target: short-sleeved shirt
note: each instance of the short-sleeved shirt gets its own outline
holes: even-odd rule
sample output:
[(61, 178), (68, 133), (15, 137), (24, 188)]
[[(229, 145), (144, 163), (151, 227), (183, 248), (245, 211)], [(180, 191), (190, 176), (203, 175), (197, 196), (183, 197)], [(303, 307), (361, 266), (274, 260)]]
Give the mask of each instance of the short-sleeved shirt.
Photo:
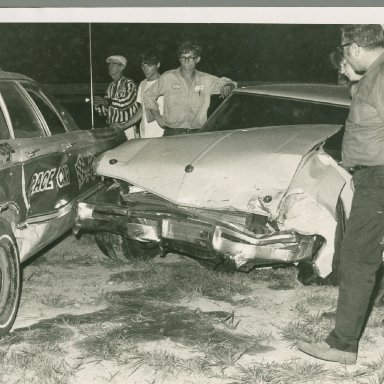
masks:
[(107, 117), (107, 124), (118, 123), (122, 123), (127, 121), (136, 113), (138, 106), (136, 99), (137, 97), (137, 88), (134, 81), (124, 76), (123, 76), (116, 82), (111, 82), (108, 87), (106, 92), (105, 97), (111, 101), (111, 104), (107, 106), (104, 105), (96, 107), (97, 112), (101, 115)]
[[(141, 104), (142, 108), (142, 118), (140, 124), (140, 138), (161, 137), (164, 133), (164, 129), (159, 126), (156, 120), (152, 118), (148, 120), (148, 111), (143, 100), (143, 92), (158, 81), (156, 80), (149, 81), (145, 78), (140, 84), (138, 89), (137, 102)], [(163, 114), (163, 96), (159, 96), (157, 100), (158, 108), (161, 115)]]
[(202, 72), (196, 70), (193, 80), (189, 87), (181, 74), (181, 68), (168, 71), (161, 75), (156, 84), (149, 88), (144, 93), (144, 103), (148, 109), (157, 110), (156, 100), (160, 95), (164, 95), (164, 111), (163, 115), (165, 127), (196, 129), (200, 129), (207, 119), (207, 111), (209, 107), (211, 95), (220, 93), (221, 87), (230, 83), (237, 84), (226, 78), (221, 78)]
[(351, 104), (350, 111), (346, 123), (342, 146), (342, 152), (343, 164), (346, 166), (363, 165), (369, 166), (384, 165), (384, 53), (373, 63), (359, 82)]

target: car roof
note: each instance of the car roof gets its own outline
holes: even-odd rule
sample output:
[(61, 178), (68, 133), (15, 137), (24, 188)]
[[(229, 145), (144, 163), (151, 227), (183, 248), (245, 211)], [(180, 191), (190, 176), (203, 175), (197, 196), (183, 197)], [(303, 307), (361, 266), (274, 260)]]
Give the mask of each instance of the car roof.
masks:
[(235, 92), (240, 93), (248, 93), (278, 97), (317, 102), (349, 107), (351, 100), (348, 86), (344, 86), (325, 84), (311, 84), (307, 83), (287, 84), (283, 84), (259, 84), (243, 86), (236, 89)]
[(0, 69), (0, 80), (25, 80), (33, 82), (35, 82), (34, 80), (24, 75), (17, 73), (2, 71)]

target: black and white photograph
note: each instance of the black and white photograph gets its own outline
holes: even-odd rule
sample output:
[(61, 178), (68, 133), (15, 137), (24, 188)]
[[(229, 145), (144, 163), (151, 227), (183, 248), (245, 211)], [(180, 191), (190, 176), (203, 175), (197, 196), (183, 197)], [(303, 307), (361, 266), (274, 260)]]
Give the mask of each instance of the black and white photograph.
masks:
[(0, 384), (236, 384), (335, 383), (384, 384), (384, 23), (384, 7), (136, 7), (0, 8)]

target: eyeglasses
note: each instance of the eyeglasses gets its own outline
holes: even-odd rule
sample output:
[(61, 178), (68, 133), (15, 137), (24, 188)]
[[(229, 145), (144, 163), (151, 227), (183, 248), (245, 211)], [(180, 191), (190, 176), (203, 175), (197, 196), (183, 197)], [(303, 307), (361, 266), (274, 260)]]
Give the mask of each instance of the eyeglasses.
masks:
[(187, 57), (183, 56), (179, 56), (179, 58), (181, 61), (190, 62), (194, 61), (197, 57), (198, 56), (191, 56)]
[(349, 42), (347, 43), (341, 44), (340, 47), (342, 49), (345, 47), (353, 44), (353, 42)]

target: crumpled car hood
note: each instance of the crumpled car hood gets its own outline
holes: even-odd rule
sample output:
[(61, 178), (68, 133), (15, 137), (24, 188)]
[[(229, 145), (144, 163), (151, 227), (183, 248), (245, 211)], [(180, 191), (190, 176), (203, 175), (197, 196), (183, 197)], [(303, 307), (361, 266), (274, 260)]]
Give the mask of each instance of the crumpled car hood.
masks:
[(194, 207), (216, 209), (230, 209), (251, 212), (261, 211), (257, 202), (263, 200), (267, 202), (274, 199), (279, 199), (287, 189), (303, 157), (314, 147), (339, 130), (341, 126), (329, 125), (306, 125), (304, 126), (284, 126), (257, 128), (222, 132), (214, 132), (149, 139), (131, 140), (103, 154), (98, 160), (96, 170), (98, 174), (124, 180), (178, 204)]

